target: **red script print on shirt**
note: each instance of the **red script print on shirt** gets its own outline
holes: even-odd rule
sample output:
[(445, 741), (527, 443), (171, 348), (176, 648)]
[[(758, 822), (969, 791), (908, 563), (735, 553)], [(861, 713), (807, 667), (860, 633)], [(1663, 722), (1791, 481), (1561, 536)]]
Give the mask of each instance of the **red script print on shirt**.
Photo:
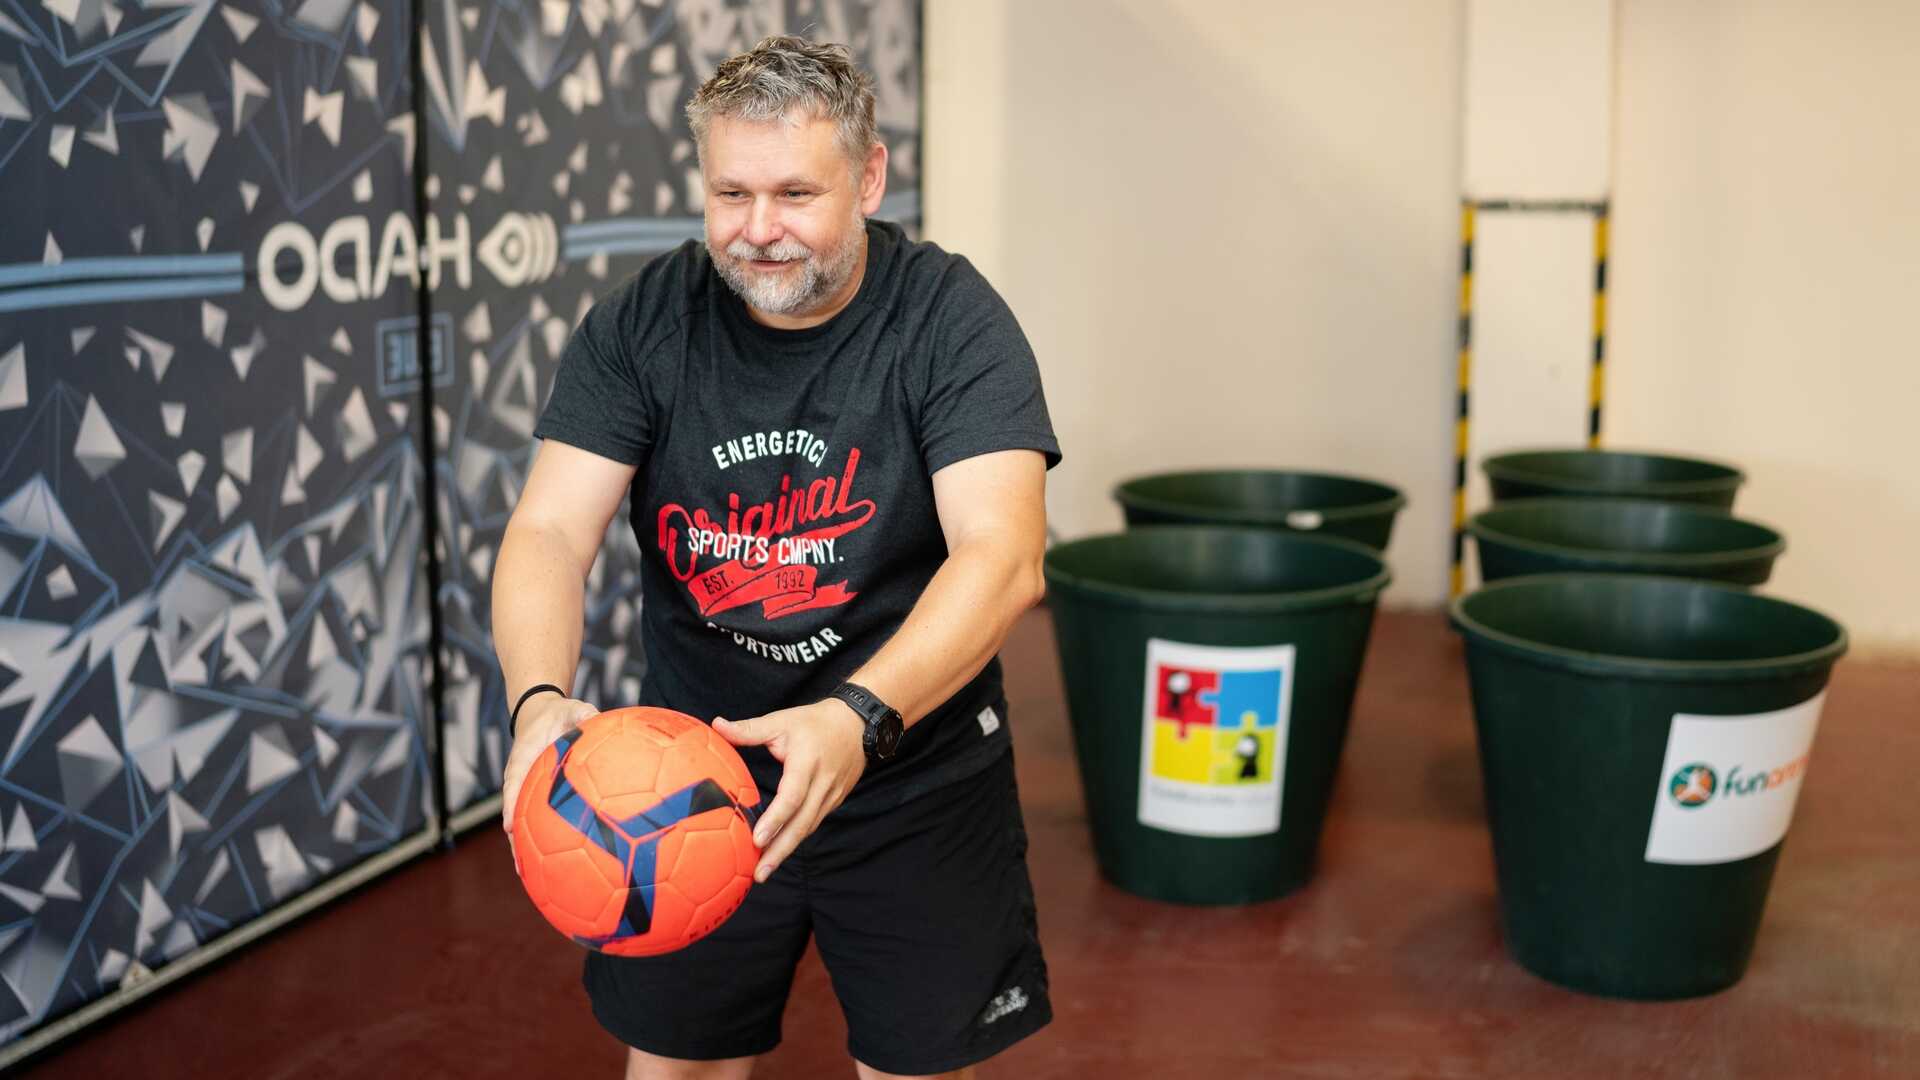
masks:
[(656, 541), (674, 578), (684, 583), (704, 618), (749, 604), (761, 603), (764, 619), (773, 620), (802, 611), (844, 605), (856, 595), (845, 580), (825, 585), (818, 584), (821, 568), (814, 560), (833, 549), (830, 542), (870, 522), (877, 508), (873, 500), (851, 498), (861, 452), (854, 447), (839, 478), (822, 476), (799, 488), (784, 474), (772, 499), (742, 508), (739, 492), (729, 492), (724, 520), (703, 508), (688, 509), (675, 501), (662, 506), (657, 520)]

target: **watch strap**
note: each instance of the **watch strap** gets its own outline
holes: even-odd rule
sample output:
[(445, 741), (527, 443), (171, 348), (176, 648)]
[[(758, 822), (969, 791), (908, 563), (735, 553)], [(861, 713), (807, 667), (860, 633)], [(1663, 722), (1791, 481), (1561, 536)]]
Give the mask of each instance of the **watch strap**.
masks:
[[(881, 729), (891, 718), (896, 728), (900, 725), (900, 715), (871, 691), (855, 683), (843, 682), (832, 691), (829, 696), (846, 703), (864, 722), (863, 750), (870, 760), (886, 760), (892, 756), (893, 745), (881, 746)], [(897, 746), (897, 737), (890, 742)]]

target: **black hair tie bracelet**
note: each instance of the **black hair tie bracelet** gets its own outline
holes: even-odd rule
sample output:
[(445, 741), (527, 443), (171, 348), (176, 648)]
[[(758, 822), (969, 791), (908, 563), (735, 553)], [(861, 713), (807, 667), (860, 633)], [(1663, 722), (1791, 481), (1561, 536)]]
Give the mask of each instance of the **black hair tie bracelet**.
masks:
[(553, 684), (539, 684), (530, 688), (521, 695), (510, 714), (509, 734), (517, 737), (517, 717), (520, 710), (531, 697), (542, 692), (554, 692), (566, 698), (567, 692), (562, 688)]

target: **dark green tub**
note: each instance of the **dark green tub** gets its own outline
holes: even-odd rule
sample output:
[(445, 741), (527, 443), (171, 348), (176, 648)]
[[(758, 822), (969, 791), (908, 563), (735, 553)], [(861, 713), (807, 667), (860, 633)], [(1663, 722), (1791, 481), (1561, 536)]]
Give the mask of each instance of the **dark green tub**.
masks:
[(1704, 459), (1660, 454), (1584, 449), (1554, 449), (1512, 452), (1491, 456), (1482, 462), (1494, 500), (1558, 496), (1628, 498), (1702, 504), (1731, 510), (1738, 488), (1746, 479), (1736, 467)]
[(1452, 618), (1465, 640), (1506, 943), (1522, 966), (1555, 983), (1595, 994), (1638, 999), (1680, 998), (1716, 992), (1741, 979), (1754, 948), (1766, 896), (1808, 762), (1818, 713), (1832, 666), (1847, 648), (1844, 629), (1819, 612), (1721, 584), (1646, 576), (1561, 574), (1495, 582), (1453, 603)]
[(1123, 889), (1154, 899), (1200, 904), (1229, 904), (1271, 899), (1309, 881), (1378, 597), (1390, 577), (1376, 551), (1351, 541), (1256, 528), (1153, 526), (1058, 545), (1047, 554), (1045, 568), (1075, 744), (1098, 863), (1106, 876)]
[(1389, 540), (1396, 515), (1407, 500), (1395, 487), (1375, 481), (1335, 474), (1273, 470), (1214, 470), (1157, 474), (1128, 480), (1115, 488), (1114, 497), (1121, 504), (1127, 525), (1243, 525), (1346, 538), (1383, 551)]
[(1483, 580), (1490, 581), (1531, 574), (1574, 572), (1639, 573), (1722, 581), (1753, 586), (1769, 579), (1775, 559), (1785, 550), (1785, 539), (1773, 528), (1700, 506), (1639, 500), (1557, 498), (1506, 501), (1472, 517), (1465, 529), (1475, 540)]

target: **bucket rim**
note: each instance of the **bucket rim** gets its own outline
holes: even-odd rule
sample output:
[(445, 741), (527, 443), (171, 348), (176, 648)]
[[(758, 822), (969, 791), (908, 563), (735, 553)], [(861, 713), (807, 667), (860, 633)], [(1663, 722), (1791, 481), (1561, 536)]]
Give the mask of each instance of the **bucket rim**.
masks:
[[(1063, 541), (1049, 548), (1043, 560), (1043, 574), (1050, 590), (1057, 586), (1082, 595), (1145, 610), (1202, 614), (1223, 613), (1267, 614), (1316, 610), (1351, 604), (1373, 604), (1392, 579), (1391, 569), (1379, 550), (1360, 542), (1334, 536), (1231, 525), (1166, 524), (1136, 527)], [(1273, 543), (1331, 547), (1365, 557), (1377, 567), (1374, 573), (1359, 581), (1313, 589), (1279, 593), (1232, 593), (1177, 591), (1119, 584), (1090, 578), (1060, 569), (1055, 558), (1058, 552), (1082, 544), (1141, 536), (1170, 535), (1178, 533), (1204, 533), (1242, 535)]]
[[(1849, 637), (1843, 624), (1824, 612), (1798, 602), (1762, 595), (1740, 586), (1708, 580), (1651, 576), (1628, 573), (1568, 573), (1517, 576), (1492, 582), (1454, 599), (1448, 606), (1448, 619), (1469, 641), (1536, 665), (1586, 675), (1664, 682), (1713, 682), (1784, 678), (1832, 665), (1849, 649)], [(1763, 603), (1796, 609), (1818, 618), (1832, 628), (1833, 640), (1814, 649), (1768, 657), (1732, 660), (1665, 660), (1575, 649), (1541, 643), (1494, 628), (1466, 613), (1466, 604), (1487, 592), (1530, 588), (1575, 582), (1613, 582), (1637, 588), (1723, 592)]]
[[(1658, 451), (1617, 448), (1602, 449), (1558, 446), (1514, 449), (1486, 457), (1481, 463), (1482, 472), (1490, 479), (1510, 480), (1563, 491), (1616, 492), (1629, 498), (1637, 493), (1679, 495), (1737, 490), (1747, 479), (1745, 472), (1736, 466), (1716, 459)], [(1512, 464), (1512, 459), (1543, 454), (1624, 458), (1644, 458), (1706, 466), (1725, 471), (1723, 476), (1695, 480), (1641, 481), (1625, 487), (1610, 486), (1577, 478), (1532, 470)]]
[[(1474, 514), (1465, 525), (1465, 531), (1481, 542), (1489, 541), (1537, 554), (1633, 566), (1705, 567), (1779, 557), (1788, 547), (1782, 531), (1754, 519), (1737, 516), (1718, 508), (1641, 499), (1588, 499), (1552, 496), (1506, 500)], [(1730, 521), (1764, 531), (1775, 539), (1761, 545), (1708, 552), (1632, 552), (1600, 547), (1578, 547), (1521, 536), (1488, 523), (1487, 518), (1510, 510), (1532, 508), (1563, 508), (1582, 512), (1609, 505)]]
[[(1148, 473), (1123, 479), (1111, 490), (1111, 497), (1125, 507), (1188, 516), (1202, 516), (1226, 522), (1283, 526), (1299, 532), (1312, 532), (1288, 524), (1288, 517), (1306, 510), (1318, 514), (1323, 522), (1343, 522), (1395, 514), (1407, 505), (1407, 497), (1397, 486), (1374, 479), (1350, 474), (1312, 470), (1261, 468), (1212, 468)], [(1286, 509), (1223, 507), (1159, 498), (1134, 491), (1131, 485), (1150, 480), (1171, 480), (1248, 474), (1266, 476), (1285, 476), (1363, 485), (1387, 492), (1385, 496), (1365, 503), (1331, 507), (1302, 505)]]

